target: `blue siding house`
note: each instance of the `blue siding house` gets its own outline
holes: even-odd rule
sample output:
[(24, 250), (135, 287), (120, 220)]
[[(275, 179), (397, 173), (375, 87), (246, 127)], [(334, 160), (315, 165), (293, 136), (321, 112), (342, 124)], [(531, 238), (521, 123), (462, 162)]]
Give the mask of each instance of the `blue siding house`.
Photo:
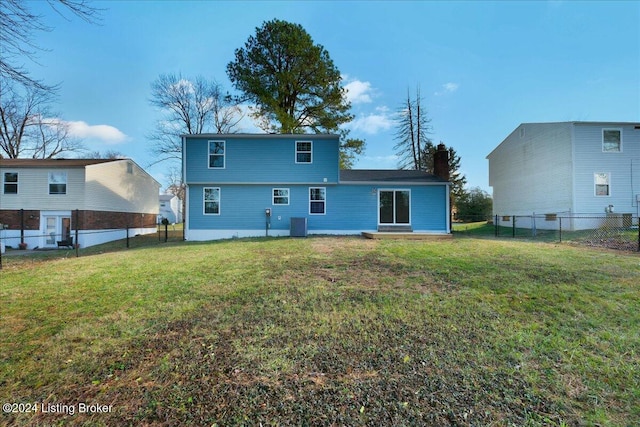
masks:
[(420, 171), (392, 170), (339, 170), (339, 136), (320, 134), (277, 135), (273, 134), (201, 134), (182, 136), (183, 152), (183, 177), (186, 187), (185, 239), (196, 241), (238, 237), (279, 236), (300, 235), (313, 234), (358, 234), (364, 232), (393, 231), (439, 234), (450, 234), (449, 197), (449, 183), (446, 179)]

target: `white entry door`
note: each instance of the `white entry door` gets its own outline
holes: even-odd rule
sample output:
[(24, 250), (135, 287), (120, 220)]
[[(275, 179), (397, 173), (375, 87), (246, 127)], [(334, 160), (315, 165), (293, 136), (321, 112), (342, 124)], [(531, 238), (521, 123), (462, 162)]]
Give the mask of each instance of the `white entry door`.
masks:
[(67, 240), (71, 237), (71, 219), (70, 215), (43, 215), (44, 241), (44, 247), (56, 247), (58, 241)]

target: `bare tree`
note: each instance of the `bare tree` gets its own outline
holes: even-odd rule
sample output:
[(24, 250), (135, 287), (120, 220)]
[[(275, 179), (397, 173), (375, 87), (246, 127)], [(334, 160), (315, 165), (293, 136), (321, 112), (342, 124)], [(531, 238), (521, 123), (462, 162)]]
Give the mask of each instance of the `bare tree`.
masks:
[[(55, 92), (56, 86), (49, 86), (38, 80), (31, 78), (22, 61), (28, 59), (35, 62), (38, 51), (42, 51), (41, 47), (37, 46), (33, 40), (34, 33), (53, 30), (43, 22), (43, 17), (33, 13), (29, 7), (29, 3), (22, 0), (1, 0), (0, 5), (0, 44), (1, 48), (0, 63), (0, 76), (33, 88)], [(98, 22), (100, 10), (91, 6), (87, 0), (46, 0), (52, 9), (65, 18), (69, 14), (78, 17), (86, 22), (93, 23)]]
[(208, 132), (219, 133), (233, 133), (243, 115), (237, 103), (228, 95), (224, 94), (220, 85), (214, 81), (210, 81), (201, 76), (191, 79), (184, 78), (181, 74), (162, 74), (151, 85), (152, 91), (150, 101), (151, 105), (156, 107), (163, 113), (163, 117), (159, 119), (154, 130), (147, 137), (154, 143), (152, 151), (158, 158), (155, 163), (171, 159), (181, 159), (182, 150), (180, 134), (199, 134)]
[(431, 132), (430, 120), (427, 116), (426, 112), (422, 106), (422, 99), (420, 95), (420, 91), (418, 86), (416, 97), (413, 101), (408, 90), (406, 101), (400, 109), (397, 121), (397, 129), (395, 138), (397, 142), (394, 148), (399, 158), (399, 167), (402, 169), (413, 169), (417, 170), (424, 169), (423, 164), (424, 162), (421, 156), (426, 146), (432, 142), (428, 136)]
[(165, 191), (168, 194), (172, 194), (181, 200), (185, 200), (185, 195), (186, 187), (182, 181), (181, 173), (180, 169), (176, 168), (170, 168), (169, 173), (167, 180), (169, 184)]
[(76, 152), (82, 150), (82, 145), (80, 141), (70, 135), (68, 124), (58, 118), (50, 109), (50, 104), (53, 100), (53, 95), (48, 89), (32, 86), (22, 86), (7, 79), (0, 79), (0, 155), (9, 158), (29, 157), (34, 158), (52, 158), (66, 152)]
[(87, 156), (87, 158), (94, 159), (107, 159), (111, 160), (126, 159), (127, 156), (120, 152), (113, 150), (108, 150), (104, 152), (96, 151), (91, 152)]

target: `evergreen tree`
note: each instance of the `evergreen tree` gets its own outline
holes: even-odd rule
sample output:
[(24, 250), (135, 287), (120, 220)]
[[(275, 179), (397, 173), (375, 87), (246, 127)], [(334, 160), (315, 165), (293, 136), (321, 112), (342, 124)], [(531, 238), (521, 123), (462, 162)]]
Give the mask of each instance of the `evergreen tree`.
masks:
[(235, 88), (244, 94), (243, 101), (253, 102), (256, 106), (253, 117), (259, 120), (263, 129), (268, 132), (289, 133), (339, 133), (341, 137), (341, 166), (345, 168), (351, 165), (356, 154), (360, 154), (364, 148), (364, 140), (346, 138), (349, 132), (340, 127), (354, 118), (349, 112), (351, 106), (345, 96), (345, 90), (342, 86), (340, 73), (324, 47), (315, 43), (301, 25), (275, 19), (257, 28), (254, 36), (250, 36), (244, 47), (236, 49), (234, 60), (227, 65), (227, 73)]

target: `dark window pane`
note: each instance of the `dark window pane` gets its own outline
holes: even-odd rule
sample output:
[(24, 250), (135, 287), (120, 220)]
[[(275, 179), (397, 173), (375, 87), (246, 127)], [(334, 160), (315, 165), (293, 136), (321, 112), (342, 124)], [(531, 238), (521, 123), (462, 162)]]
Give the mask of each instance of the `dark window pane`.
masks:
[(403, 191), (397, 191), (395, 194), (395, 200), (396, 204), (395, 208), (396, 214), (396, 223), (401, 224), (409, 224), (409, 192)]
[(297, 153), (297, 162), (300, 163), (311, 163), (311, 153)]
[(324, 202), (311, 202), (311, 213), (316, 214), (323, 214), (325, 211), (325, 206)]
[(381, 191), (380, 194), (380, 223), (385, 224), (393, 223), (393, 208), (394, 210), (393, 201), (393, 191)]
[(209, 163), (209, 167), (214, 168), (223, 168), (224, 166), (224, 156), (218, 155), (211, 155), (210, 158)]
[(49, 194), (66, 194), (66, 184), (49, 184)]

